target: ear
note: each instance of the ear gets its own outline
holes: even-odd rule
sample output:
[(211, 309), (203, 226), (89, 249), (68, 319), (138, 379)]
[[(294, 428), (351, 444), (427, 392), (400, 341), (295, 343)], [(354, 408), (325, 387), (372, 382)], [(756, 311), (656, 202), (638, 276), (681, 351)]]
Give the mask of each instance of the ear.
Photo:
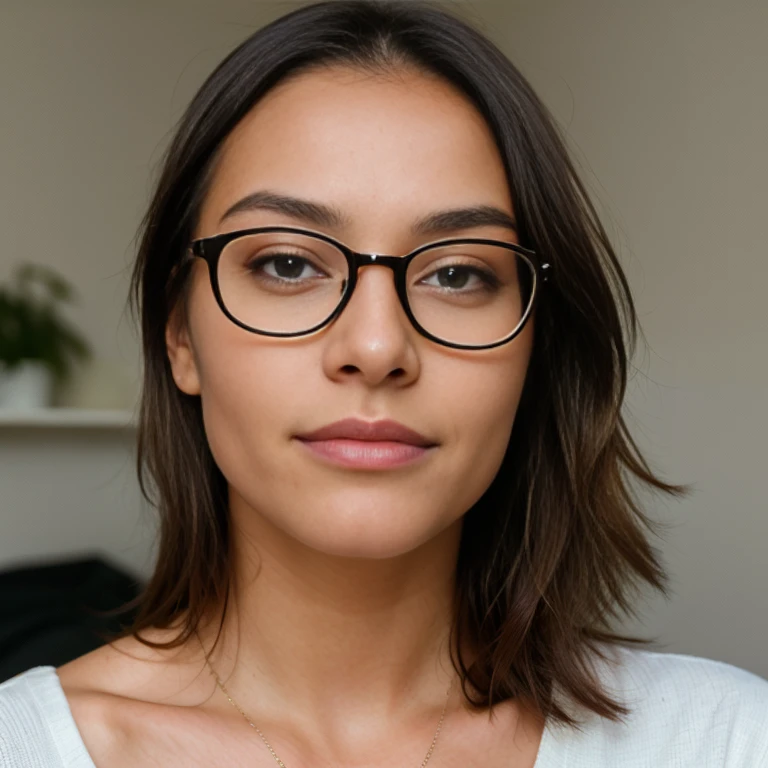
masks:
[(165, 333), (166, 347), (173, 377), (178, 388), (187, 395), (199, 395), (201, 392), (199, 375), (193, 347), (191, 343), (188, 325), (183, 313), (178, 305), (171, 313), (167, 324)]

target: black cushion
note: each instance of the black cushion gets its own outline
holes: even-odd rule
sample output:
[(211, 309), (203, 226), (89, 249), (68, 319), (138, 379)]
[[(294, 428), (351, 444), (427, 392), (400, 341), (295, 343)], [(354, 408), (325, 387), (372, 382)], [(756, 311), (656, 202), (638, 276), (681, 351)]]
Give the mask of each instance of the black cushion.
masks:
[[(70, 561), (27, 565), (0, 571), (0, 682), (32, 667), (42, 665), (59, 666), (106, 643), (110, 636), (132, 622), (136, 609), (118, 610), (141, 593), (143, 585), (139, 579), (98, 557), (89, 557)], [(104, 611), (116, 612), (109, 616), (102, 615)]]

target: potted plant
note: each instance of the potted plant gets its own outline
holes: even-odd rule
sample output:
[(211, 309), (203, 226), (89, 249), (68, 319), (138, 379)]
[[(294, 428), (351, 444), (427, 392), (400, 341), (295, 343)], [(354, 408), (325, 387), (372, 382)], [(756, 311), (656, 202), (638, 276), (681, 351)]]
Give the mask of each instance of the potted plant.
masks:
[(0, 285), (0, 407), (18, 409), (49, 406), (53, 383), (67, 378), (75, 360), (89, 358), (90, 350), (84, 338), (63, 319), (60, 313), (60, 306), (73, 300), (74, 293), (70, 284), (51, 268), (33, 264), (24, 264), (17, 267), (10, 282), (6, 286)]

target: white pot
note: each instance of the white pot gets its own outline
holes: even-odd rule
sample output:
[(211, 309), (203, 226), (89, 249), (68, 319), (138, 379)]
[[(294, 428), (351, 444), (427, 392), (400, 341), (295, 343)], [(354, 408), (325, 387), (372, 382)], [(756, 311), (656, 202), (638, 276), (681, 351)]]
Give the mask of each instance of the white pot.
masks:
[(34, 361), (24, 362), (10, 370), (0, 367), (0, 408), (16, 410), (24, 410), (47, 407), (51, 404), (53, 381), (52, 373), (48, 367), (41, 363)]

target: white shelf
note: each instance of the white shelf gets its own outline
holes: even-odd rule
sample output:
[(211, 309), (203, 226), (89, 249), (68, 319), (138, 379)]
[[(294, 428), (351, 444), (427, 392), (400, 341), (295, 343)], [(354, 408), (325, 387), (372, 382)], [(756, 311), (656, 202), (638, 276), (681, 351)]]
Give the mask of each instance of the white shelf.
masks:
[(5, 427), (22, 428), (30, 427), (43, 428), (94, 428), (117, 429), (130, 429), (136, 426), (134, 412), (127, 410), (103, 410), (60, 407), (29, 410), (24, 411), (20, 410), (0, 409), (0, 429)]

